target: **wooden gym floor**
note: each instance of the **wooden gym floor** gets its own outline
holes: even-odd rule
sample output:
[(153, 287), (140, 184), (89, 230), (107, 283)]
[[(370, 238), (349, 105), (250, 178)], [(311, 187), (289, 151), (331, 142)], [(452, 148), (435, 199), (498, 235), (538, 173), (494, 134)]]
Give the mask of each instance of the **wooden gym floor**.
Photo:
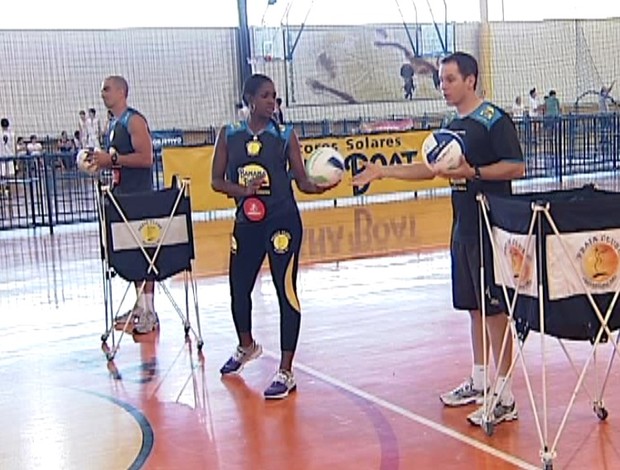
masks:
[[(195, 341), (185, 342), (181, 322), (160, 289), (155, 299), (162, 325), (158, 334), (124, 338), (114, 364), (123, 379), (112, 378), (100, 347), (104, 328), (102, 279), (95, 225), (59, 228), (53, 238), (45, 231), (0, 233), (0, 377), (0, 469), (243, 469), (260, 470), (349, 469), (485, 469), (540, 468), (540, 443), (521, 365), (517, 367), (514, 387), (521, 419), (497, 427), (492, 437), (465, 422), (473, 407), (445, 409), (437, 396), (461, 382), (470, 373), (469, 316), (451, 309), (448, 244), (450, 219), (448, 198), (304, 212), (306, 231), (298, 288), (303, 311), (301, 335), (296, 365), (298, 391), (285, 401), (265, 402), (261, 395), (276, 369), (279, 349), (277, 300), (268, 272), (261, 273), (254, 292), (254, 330), (266, 353), (236, 377), (221, 379), (217, 371), (236, 346), (225, 274), (231, 221), (199, 222), (195, 225), (199, 301), (204, 341), (203, 358), (197, 354)], [(559, 443), (554, 469), (620, 469), (620, 445), (618, 373), (614, 367), (607, 389), (605, 402), (610, 414), (606, 422), (597, 420), (586, 393), (580, 392)], [(555, 339), (547, 337), (549, 441), (553, 439), (577, 379)], [(541, 365), (540, 336), (532, 334), (525, 345), (526, 365), (540, 403)], [(591, 345), (577, 342), (568, 346), (578, 367), (585, 362)], [(597, 370), (603, 375), (612, 347), (599, 347)], [(176, 278), (165, 283), (183, 304), (182, 283)], [(115, 299), (119, 299), (126, 284), (115, 279)], [(588, 374), (588, 389), (595, 390), (594, 374)]]

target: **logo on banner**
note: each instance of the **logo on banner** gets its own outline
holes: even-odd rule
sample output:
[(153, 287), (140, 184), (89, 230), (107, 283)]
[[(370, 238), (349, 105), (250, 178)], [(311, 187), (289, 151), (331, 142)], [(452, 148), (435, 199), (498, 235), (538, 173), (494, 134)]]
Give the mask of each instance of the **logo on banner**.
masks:
[(148, 220), (140, 224), (138, 231), (141, 237), (143, 243), (147, 245), (153, 245), (158, 244), (160, 240), (163, 227), (156, 221), (152, 220)]
[(530, 286), (532, 282), (533, 266), (532, 257), (525, 252), (525, 248), (521, 242), (515, 239), (511, 238), (504, 244), (504, 254), (507, 258), (512, 277), (516, 286), (519, 280), (518, 288), (526, 288)]
[(595, 288), (606, 288), (611, 286), (616, 282), (620, 265), (620, 243), (610, 236), (605, 235), (589, 237), (577, 253), (577, 258), (580, 262), (581, 269), (584, 282), (589, 286)]
[(274, 235), (270, 238), (274, 248), (274, 252), (278, 254), (283, 254), (288, 252), (290, 244), (291, 236), (289, 232), (281, 230), (273, 234)]

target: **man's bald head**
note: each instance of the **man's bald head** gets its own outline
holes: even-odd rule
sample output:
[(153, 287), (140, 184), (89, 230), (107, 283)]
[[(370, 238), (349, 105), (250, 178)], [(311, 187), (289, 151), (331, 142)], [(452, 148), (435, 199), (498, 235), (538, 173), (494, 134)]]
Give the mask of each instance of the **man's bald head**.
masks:
[(107, 81), (113, 84), (116, 88), (120, 89), (123, 93), (125, 98), (127, 98), (128, 94), (129, 88), (127, 80), (123, 77), (119, 75), (111, 75), (106, 78), (106, 82)]

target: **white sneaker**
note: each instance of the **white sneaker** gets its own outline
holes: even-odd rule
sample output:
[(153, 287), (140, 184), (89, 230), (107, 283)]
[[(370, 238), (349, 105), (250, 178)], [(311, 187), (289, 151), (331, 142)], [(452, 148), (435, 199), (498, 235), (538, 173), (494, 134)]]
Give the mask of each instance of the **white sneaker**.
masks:
[(262, 353), (262, 346), (255, 341), (251, 346), (247, 348), (237, 347), (233, 354), (221, 368), (219, 372), (223, 375), (232, 374), (240, 372), (245, 364), (250, 361), (259, 357)]
[(453, 407), (462, 406), (472, 404), (482, 404), (484, 399), (484, 391), (474, 389), (473, 384), (473, 379), (470, 377), (457, 387), (451, 391), (440, 395), (440, 399), (445, 406)]
[[(518, 410), (514, 401), (509, 405), (502, 404), (499, 399), (492, 411), (488, 406), (483, 405), (475, 411), (467, 416), (467, 420), (473, 425), (479, 426), (484, 422), (485, 407), (488, 414), (487, 420), (494, 425), (496, 425), (502, 422), (507, 422), (519, 419), (518, 418)], [(493, 400), (493, 395), (487, 395), (487, 400)]]
[(296, 384), (294, 376), (291, 371), (279, 370), (275, 375), (270, 385), (264, 392), (265, 399), (281, 399), (287, 397), (292, 392), (296, 390)]
[(153, 331), (158, 327), (159, 321), (156, 313), (140, 309), (141, 311), (136, 320), (134, 326), (133, 332), (136, 334), (145, 334), (149, 333)]

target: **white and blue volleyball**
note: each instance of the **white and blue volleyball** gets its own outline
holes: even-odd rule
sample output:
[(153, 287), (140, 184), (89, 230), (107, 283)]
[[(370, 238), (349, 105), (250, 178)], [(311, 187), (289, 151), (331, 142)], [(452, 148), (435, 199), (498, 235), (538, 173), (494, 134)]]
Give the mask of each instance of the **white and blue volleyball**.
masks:
[(322, 187), (335, 185), (342, 180), (345, 169), (344, 157), (337, 151), (331, 147), (321, 147), (314, 150), (306, 162), (306, 172), (310, 180), (315, 184)]
[(437, 171), (443, 171), (457, 168), (462, 162), (465, 149), (462, 138), (456, 133), (447, 129), (442, 129), (431, 132), (425, 139), (422, 145), (422, 158), (425, 164), (431, 169)]

